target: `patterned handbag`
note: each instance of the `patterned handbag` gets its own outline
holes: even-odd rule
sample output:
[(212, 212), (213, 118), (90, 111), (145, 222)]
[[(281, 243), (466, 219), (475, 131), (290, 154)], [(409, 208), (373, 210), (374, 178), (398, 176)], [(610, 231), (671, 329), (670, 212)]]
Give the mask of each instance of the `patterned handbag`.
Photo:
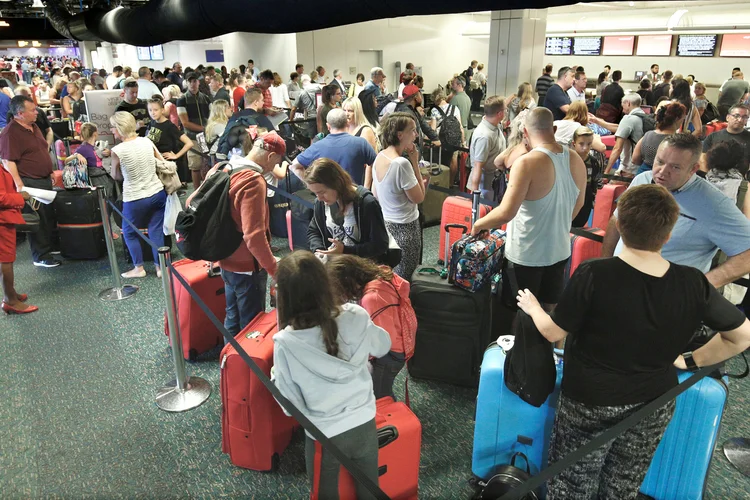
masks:
[(62, 178), (65, 189), (88, 188), (92, 188), (88, 173), (88, 168), (80, 161), (76, 155), (75, 155), (68, 158), (65, 162), (62, 174)]
[(504, 230), (496, 229), (489, 232), (484, 232), (476, 237), (465, 236), (453, 244), (448, 279), (450, 284), (474, 293), (490, 282), (493, 275), (500, 271), (503, 257), (506, 234)]

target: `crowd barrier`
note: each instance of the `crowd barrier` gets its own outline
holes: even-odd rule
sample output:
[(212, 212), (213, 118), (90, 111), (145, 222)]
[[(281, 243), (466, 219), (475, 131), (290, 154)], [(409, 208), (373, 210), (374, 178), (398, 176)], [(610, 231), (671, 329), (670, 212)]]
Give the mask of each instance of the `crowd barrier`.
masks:
[[(250, 369), (288, 413), (349, 471), (353, 478), (367, 488), (374, 497), (383, 500), (390, 498), (372, 481), (297, 408), (286, 399), (213, 313), (209, 307), (191, 287), (188, 282), (172, 264), (170, 248), (158, 246), (141, 232), (112, 202), (104, 198), (103, 190), (98, 190), (108, 254), (113, 275), (113, 287), (99, 293), (102, 300), (119, 300), (133, 296), (139, 288), (121, 283), (109, 218), (109, 207), (150, 246), (158, 251), (162, 282), (176, 378), (159, 389), (156, 398), (156, 404), (165, 411), (178, 412), (196, 408), (210, 397), (211, 385), (202, 378), (187, 376), (184, 357), (180, 348), (182, 344), (174, 298), (174, 280), (181, 284), (224, 337), (227, 343), (231, 344)], [(515, 487), (502, 496), (501, 500), (519, 499), (538, 490), (543, 484), (590, 453), (617, 437), (716, 370), (719, 365), (702, 368), (685, 381), (651, 402), (632, 415), (557, 462), (550, 465), (519, 486)], [(314, 204), (269, 183), (268, 188), (291, 200), (312, 209)], [(603, 242), (603, 237), (581, 228), (571, 228), (572, 233), (599, 242)], [(430, 186), (429, 188), (447, 194), (471, 199), (471, 194), (459, 190)], [(734, 282), (746, 287), (750, 286), (750, 280), (742, 278)], [(481, 203), (494, 207), (498, 203), (481, 198)], [(611, 179), (617, 176), (604, 176)], [(621, 179), (630, 182), (630, 178)]]

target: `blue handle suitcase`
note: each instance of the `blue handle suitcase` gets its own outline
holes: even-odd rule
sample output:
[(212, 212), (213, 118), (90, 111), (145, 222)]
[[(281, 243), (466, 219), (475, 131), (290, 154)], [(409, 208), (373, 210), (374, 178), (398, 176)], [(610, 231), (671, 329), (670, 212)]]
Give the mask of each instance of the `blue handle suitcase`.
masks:
[[(641, 492), (658, 500), (699, 500), (703, 497), (707, 476), (727, 398), (727, 376), (720, 380), (710, 377), (706, 377), (676, 398), (675, 412), (658, 447), (641, 488)], [(680, 384), (692, 374), (688, 372), (680, 372), (678, 376)]]
[[(493, 342), (487, 349), (481, 366), (479, 390), (477, 400), (472, 465), (472, 473), (483, 480), (489, 479), (499, 465), (509, 464), (513, 453), (522, 452), (528, 459), (532, 476), (547, 466), (548, 450), (562, 378), (562, 358), (558, 356), (555, 390), (541, 407), (533, 407), (507, 388), (504, 382), (505, 350)], [(503, 341), (503, 346), (510, 346)]]

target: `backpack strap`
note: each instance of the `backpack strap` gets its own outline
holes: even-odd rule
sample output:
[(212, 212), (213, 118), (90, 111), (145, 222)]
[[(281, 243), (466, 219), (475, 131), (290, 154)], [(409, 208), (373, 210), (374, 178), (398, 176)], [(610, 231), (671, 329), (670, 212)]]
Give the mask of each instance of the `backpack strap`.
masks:
[[(438, 110), (444, 120), (448, 115), (444, 110), (438, 105), (434, 107)], [(452, 105), (449, 105), (448, 111), (450, 112)]]
[(368, 126), (370, 125), (364, 125), (359, 128), (355, 135), (356, 137), (360, 137), (365, 127), (370, 128), (372, 128)]

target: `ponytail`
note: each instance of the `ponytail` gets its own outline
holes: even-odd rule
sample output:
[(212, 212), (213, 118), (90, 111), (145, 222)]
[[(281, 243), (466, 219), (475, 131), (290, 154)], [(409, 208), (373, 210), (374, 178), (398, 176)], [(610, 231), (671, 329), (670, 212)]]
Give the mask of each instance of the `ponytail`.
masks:
[(339, 352), (338, 339), (338, 326), (333, 316), (321, 321), (320, 327), (322, 331), (322, 335), (327, 353), (333, 357), (337, 357)]

